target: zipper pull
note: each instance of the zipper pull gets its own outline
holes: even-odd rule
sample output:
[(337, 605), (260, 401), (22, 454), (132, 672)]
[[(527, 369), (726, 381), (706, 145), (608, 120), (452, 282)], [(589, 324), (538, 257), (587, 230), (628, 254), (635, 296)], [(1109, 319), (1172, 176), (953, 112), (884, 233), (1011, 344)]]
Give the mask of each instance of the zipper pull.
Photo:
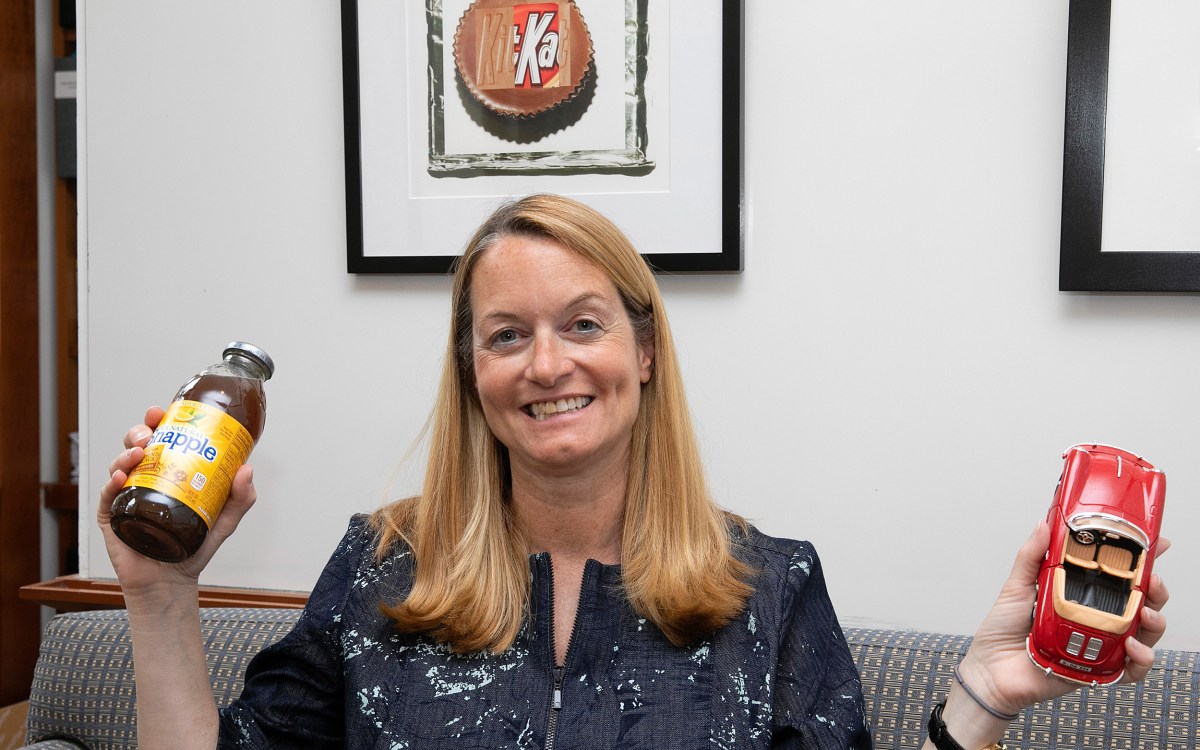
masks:
[(556, 666), (553, 671), (554, 687), (552, 705), (552, 709), (556, 710), (560, 710), (562, 706), (562, 688), (564, 668)]

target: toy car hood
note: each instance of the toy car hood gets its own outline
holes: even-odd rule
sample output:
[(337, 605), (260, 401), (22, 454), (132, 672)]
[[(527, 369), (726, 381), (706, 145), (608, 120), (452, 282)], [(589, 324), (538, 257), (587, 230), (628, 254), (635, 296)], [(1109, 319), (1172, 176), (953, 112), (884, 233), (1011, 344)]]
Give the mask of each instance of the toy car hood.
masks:
[(1073, 531), (1089, 530), (1108, 531), (1132, 540), (1147, 550), (1156, 543), (1160, 519), (1154, 499), (1163, 493), (1159, 484), (1165, 482), (1165, 475), (1140, 457), (1118, 448), (1107, 446), (1073, 446), (1068, 451), (1077, 451), (1076, 461), (1071, 462), (1070, 476), (1064, 478), (1064, 496), (1061, 505), (1064, 520)]

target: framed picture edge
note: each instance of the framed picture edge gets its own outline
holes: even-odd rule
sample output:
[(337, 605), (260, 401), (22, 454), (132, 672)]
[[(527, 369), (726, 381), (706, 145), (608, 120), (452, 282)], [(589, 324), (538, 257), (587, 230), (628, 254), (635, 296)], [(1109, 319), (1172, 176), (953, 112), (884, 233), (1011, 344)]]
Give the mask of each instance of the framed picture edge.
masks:
[(1059, 283), (1059, 291), (1140, 292), (1200, 292), (1200, 252), (1102, 252), (1104, 170), (1111, 17), (1111, 0), (1070, 0), (1069, 4)]
[[(642, 253), (654, 271), (673, 273), (741, 273), (744, 269), (743, 70), (744, 40), (744, 0), (719, 0), (722, 22), (720, 34), (722, 42), (720, 119), (722, 134), (720, 173), (721, 227), (718, 252), (686, 253)], [(347, 274), (447, 274), (457, 255), (387, 256), (366, 254), (364, 233), (359, 41), (358, 32), (358, 0), (341, 0), (341, 20), (347, 263)]]

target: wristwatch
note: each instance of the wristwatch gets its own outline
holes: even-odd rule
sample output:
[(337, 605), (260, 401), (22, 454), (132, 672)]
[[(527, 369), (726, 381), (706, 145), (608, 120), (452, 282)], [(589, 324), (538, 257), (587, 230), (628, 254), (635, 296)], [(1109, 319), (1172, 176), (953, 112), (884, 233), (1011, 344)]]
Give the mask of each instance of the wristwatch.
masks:
[[(945, 707), (945, 699), (933, 706), (927, 725), (928, 737), (938, 750), (966, 750), (950, 735), (942, 718), (942, 713)], [(1006, 746), (1002, 743), (995, 743), (981, 750), (1006, 750)]]

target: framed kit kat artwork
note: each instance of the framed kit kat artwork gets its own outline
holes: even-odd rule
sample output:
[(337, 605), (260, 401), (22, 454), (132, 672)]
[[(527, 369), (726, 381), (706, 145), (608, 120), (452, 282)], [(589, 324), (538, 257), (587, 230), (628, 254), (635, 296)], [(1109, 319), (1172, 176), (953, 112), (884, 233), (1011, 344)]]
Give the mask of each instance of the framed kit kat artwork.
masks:
[(507, 198), (537, 192), (563, 193), (593, 206), (620, 225), (655, 268), (664, 271), (742, 271), (741, 0), (567, 0), (560, 2), (524, 2), (520, 0), (342, 0), (348, 263), (350, 273), (445, 273), (473, 228)]
[(1200, 26), (1200, 4), (1190, 0), (1143, 3), (1132, 0), (1071, 0), (1069, 4), (1066, 105), (1059, 288), (1063, 291), (1146, 292), (1200, 292), (1200, 46), (1196, 42)]

